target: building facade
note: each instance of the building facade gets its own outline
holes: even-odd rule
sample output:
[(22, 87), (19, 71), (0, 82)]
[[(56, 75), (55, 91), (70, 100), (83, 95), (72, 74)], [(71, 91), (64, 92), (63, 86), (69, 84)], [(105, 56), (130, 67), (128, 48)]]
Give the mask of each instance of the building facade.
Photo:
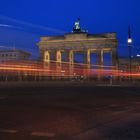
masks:
[(27, 52), (20, 50), (16, 50), (18, 49), (14, 50), (1, 50), (0, 53), (0, 61), (13, 61), (16, 60), (14, 61), (23, 60), (28, 60), (31, 54)]
[[(40, 52), (40, 57), (48, 69), (51, 67), (50, 63), (55, 62), (56, 64), (56, 69), (59, 73), (64, 70), (62, 64), (67, 61), (68, 65), (64, 67), (69, 67), (69, 73), (73, 75), (77, 74), (76, 73), (72, 71), (75, 66), (75, 53), (82, 53), (84, 54), (84, 58), (82, 60), (84, 65), (84, 69), (88, 70), (92, 68), (91, 63), (92, 65), (91, 59), (91, 55), (92, 53), (96, 54), (97, 57), (96, 62), (97, 60), (96, 65), (101, 68), (100, 69), (104, 67), (104, 53), (109, 53), (111, 57), (111, 66), (116, 68), (118, 66), (117, 53), (118, 39), (117, 41), (116, 33), (110, 33), (94, 34), (90, 34), (86, 31), (81, 29), (80, 24), (80, 19), (79, 19), (75, 22), (72, 33), (67, 33), (63, 35), (59, 36), (45, 36), (40, 38), (40, 40), (38, 44)], [(63, 55), (67, 56), (66, 57), (62, 59)], [(84, 73), (88, 75), (90, 73)]]
[(53, 61), (56, 61), (61, 67), (62, 59), (62, 55), (63, 53), (67, 54), (66, 62), (67, 61), (72, 67), (74, 64), (74, 54), (80, 52), (81, 52), (85, 54), (84, 56), (83, 63), (89, 68), (91, 68), (91, 53), (96, 53), (97, 57), (97, 65), (103, 66), (104, 64), (104, 53), (110, 53), (112, 61), (112, 66), (116, 67), (118, 62), (117, 59), (117, 50), (118, 42), (116, 37), (116, 33), (95, 34), (90, 34), (81, 32), (79, 33), (71, 33), (65, 34), (62, 36), (48, 36), (42, 37), (41, 36), (40, 41), (38, 44), (40, 52), (41, 60), (47, 64), (49, 66), (52, 60), (52, 55), (53, 57)]
[[(118, 63), (119, 67), (119, 71), (120, 69), (123, 73), (123, 70), (125, 72), (129, 72), (130, 68), (130, 59), (127, 57), (120, 57), (119, 60), (119, 65)], [(140, 57), (132, 57), (131, 60), (131, 68), (132, 72), (140, 73)]]

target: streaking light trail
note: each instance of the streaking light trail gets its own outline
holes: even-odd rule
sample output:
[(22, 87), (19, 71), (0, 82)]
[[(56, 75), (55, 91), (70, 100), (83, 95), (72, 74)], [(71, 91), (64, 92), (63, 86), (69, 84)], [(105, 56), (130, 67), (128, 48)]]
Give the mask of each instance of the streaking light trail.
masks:
[(18, 27), (10, 25), (0, 24), (4, 27), (12, 27), (16, 28), (23, 29), (27, 27), (34, 28), (35, 29), (39, 29), (43, 31), (49, 31), (50, 32), (63, 34), (66, 32), (58, 29), (56, 29), (52, 28), (40, 25), (35, 24), (28, 22), (15, 19), (10, 17), (5, 17), (7, 16), (0, 15), (0, 19), (1, 19), (15, 23), (21, 26), (22, 27)]
[(116, 77), (119, 76), (124, 77), (128, 77), (130, 76), (134, 78), (140, 77), (140, 73), (134, 72), (131, 73), (131, 74), (127, 71), (123, 72), (115, 67), (111, 66), (93, 65), (91, 66), (95, 68), (88, 68), (87, 64), (84, 64), (74, 63), (72, 67), (69, 62), (62, 62), (61, 64), (55, 61), (51, 61), (50, 64), (37, 61), (7, 61), (5, 62), (1, 62), (0, 65), (0, 72), (1, 76), (18, 76), (22, 77), (26, 76), (26, 77), (30, 76), (47, 77), (61, 77), (65, 78), (77, 76), (95, 76), (99, 75), (103, 77), (106, 76), (112, 76)]

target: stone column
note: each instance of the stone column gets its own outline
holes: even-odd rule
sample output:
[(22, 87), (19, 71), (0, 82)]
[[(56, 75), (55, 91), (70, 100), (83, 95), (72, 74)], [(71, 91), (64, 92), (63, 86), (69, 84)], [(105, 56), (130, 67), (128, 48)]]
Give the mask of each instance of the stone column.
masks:
[(103, 71), (104, 67), (103, 66), (104, 61), (103, 56), (104, 58), (104, 53), (103, 49), (102, 49), (98, 51), (97, 54), (97, 64), (99, 65), (98, 70), (99, 75), (98, 73), (98, 78), (100, 81)]
[(59, 49), (56, 53), (56, 61), (57, 63), (61, 63), (62, 56), (61, 55), (61, 51)]
[[(46, 51), (44, 52), (44, 69), (46, 70), (38, 75), (39, 75), (45, 76), (47, 78), (48, 76), (50, 76), (50, 52), (49, 51)], [(47, 77), (46, 76), (47, 76)]]
[(97, 64), (101, 67), (99, 68), (103, 67), (104, 60), (103, 56), (104, 58), (104, 51), (103, 50), (99, 50), (98, 52), (97, 50)]
[(68, 52), (68, 56), (69, 66), (69, 75), (71, 79), (73, 75), (74, 77), (74, 54), (73, 50), (71, 50)]
[(112, 63), (112, 66), (117, 66), (117, 60), (118, 62), (117, 57), (117, 52), (115, 47), (114, 49), (112, 49), (111, 53), (111, 57), (112, 61), (111, 59)]
[(62, 59), (61, 52), (62, 51), (58, 50), (56, 52), (56, 75), (59, 80), (61, 77), (61, 65)]
[(86, 74), (88, 80), (89, 79), (90, 73), (90, 53), (91, 53), (90, 49), (87, 49), (86, 54), (86, 65), (87, 63), (86, 68), (86, 72), (85, 70)]
[(68, 55), (69, 63), (72, 64), (74, 63), (74, 54), (73, 50), (70, 50)]
[(116, 48), (115, 48), (111, 50), (111, 57), (112, 61), (111, 59), (112, 63), (112, 67), (113, 66), (112, 70), (115, 70), (115, 74), (114, 72), (115, 76), (113, 76), (113, 80), (117, 80), (117, 76), (119, 80), (119, 74), (118, 76), (119, 72), (117, 72), (118, 68), (118, 59), (117, 52)]
[(44, 62), (50, 62), (50, 52), (49, 51), (45, 51), (44, 54)]
[(86, 64), (90, 65), (90, 50), (89, 48), (86, 52)]

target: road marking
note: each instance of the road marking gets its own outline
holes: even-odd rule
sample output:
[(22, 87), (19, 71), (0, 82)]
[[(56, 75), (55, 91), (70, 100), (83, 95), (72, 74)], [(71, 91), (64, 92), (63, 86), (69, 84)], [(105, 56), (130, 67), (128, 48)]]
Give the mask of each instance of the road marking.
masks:
[(41, 136), (44, 137), (42, 136), (47, 137), (54, 137), (55, 135), (55, 133), (43, 132), (32, 132), (31, 135), (34, 136)]
[(7, 133), (17, 133), (18, 131), (19, 130), (9, 129), (0, 129), (0, 132)]

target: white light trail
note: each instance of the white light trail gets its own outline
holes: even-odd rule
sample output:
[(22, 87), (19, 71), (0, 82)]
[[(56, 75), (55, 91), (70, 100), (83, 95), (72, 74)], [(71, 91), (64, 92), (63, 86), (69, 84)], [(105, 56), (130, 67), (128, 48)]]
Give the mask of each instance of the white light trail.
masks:
[(5, 24), (0, 24), (0, 27), (9, 28), (18, 29), (22, 29), (24, 28), (16, 26)]
[(4, 24), (0, 24), (0, 27), (13, 27), (10, 25)]
[(0, 15), (0, 19), (8, 20), (9, 21), (20, 24), (26, 26), (34, 28), (37, 28), (41, 30), (48, 31), (56, 33), (60, 33), (63, 34), (66, 32), (61, 30), (60, 30), (48, 27), (46, 27), (39, 25), (27, 22), (23, 21), (8, 17)]

